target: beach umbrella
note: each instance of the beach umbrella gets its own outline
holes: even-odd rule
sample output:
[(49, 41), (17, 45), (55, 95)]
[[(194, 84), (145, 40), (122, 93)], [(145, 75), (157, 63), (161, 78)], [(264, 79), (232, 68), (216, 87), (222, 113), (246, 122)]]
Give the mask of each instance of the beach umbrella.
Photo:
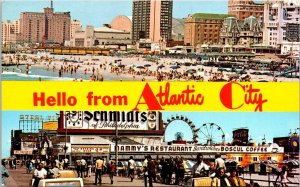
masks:
[(178, 65), (174, 65), (176, 66), (170, 66), (171, 69), (177, 69), (181, 67)]
[(166, 67), (162, 64), (161, 63), (158, 67), (157, 65), (157, 68), (161, 68)]
[(150, 67), (152, 65), (148, 64), (145, 64), (144, 67)]
[(140, 69), (144, 69), (144, 66), (136, 66), (136, 68)]

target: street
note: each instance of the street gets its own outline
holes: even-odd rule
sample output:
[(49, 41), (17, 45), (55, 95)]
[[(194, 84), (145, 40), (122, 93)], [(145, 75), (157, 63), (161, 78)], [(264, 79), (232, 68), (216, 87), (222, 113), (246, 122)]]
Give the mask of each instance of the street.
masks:
[[(8, 169), (10, 175), (11, 176), (6, 179), (6, 186), (9, 187), (17, 187), (17, 186), (21, 187), (25, 187), (29, 186), (29, 183), (32, 176), (32, 174), (26, 174), (26, 169), (27, 168), (24, 167), (20, 168), (15, 169), (17, 170)], [(103, 177), (102, 175), (102, 185), (100, 186), (144, 186), (144, 181), (141, 179), (136, 179), (135, 178), (133, 182), (130, 182), (130, 179), (125, 177), (114, 177), (114, 184), (110, 184), (110, 180), (108, 175), (104, 175)], [(95, 179), (95, 175), (96, 174), (92, 173), (92, 177), (84, 178), (84, 182), (85, 186), (97, 186), (95, 185), (94, 185)], [(153, 186), (177, 186), (175, 185), (166, 185), (158, 183), (153, 183)]]

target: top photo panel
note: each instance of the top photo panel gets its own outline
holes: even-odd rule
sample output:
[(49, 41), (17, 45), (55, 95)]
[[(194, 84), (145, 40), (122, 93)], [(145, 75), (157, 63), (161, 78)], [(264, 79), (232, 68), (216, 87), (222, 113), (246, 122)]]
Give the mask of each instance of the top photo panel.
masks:
[(69, 0), (45, 0), (17, 1), (7, 0), (2, 3), (2, 37), (1, 74), (2, 80), (41, 81), (161, 81), (238, 82), (292, 82), (299, 81), (300, 21), (300, 0), (217, 0), (213, 1), (199, 0), (186, 1), (176, 0), (94, 0), (87, 1)]

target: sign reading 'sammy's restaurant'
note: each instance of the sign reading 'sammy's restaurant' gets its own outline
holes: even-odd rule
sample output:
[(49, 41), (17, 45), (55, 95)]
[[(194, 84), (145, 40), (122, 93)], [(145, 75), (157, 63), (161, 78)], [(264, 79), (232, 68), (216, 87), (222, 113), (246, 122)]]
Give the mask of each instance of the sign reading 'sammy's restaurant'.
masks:
[[(285, 148), (281, 147), (271, 147), (255, 146), (257, 147), (249, 146), (206, 146), (184, 145), (118, 145), (117, 149), (118, 149), (119, 152), (151, 152), (155, 153), (160, 152), (170, 153), (174, 152), (189, 153), (193, 152), (212, 153), (266, 153), (283, 153)], [(112, 145), (111, 148), (111, 152), (114, 152), (116, 146)]]
[(64, 119), (65, 123), (64, 126), (68, 129), (78, 129), (101, 130), (115, 130), (117, 124), (119, 130), (159, 130), (159, 117), (158, 112), (151, 112), (131, 111), (127, 112), (123, 111), (65, 111), (64, 114)]

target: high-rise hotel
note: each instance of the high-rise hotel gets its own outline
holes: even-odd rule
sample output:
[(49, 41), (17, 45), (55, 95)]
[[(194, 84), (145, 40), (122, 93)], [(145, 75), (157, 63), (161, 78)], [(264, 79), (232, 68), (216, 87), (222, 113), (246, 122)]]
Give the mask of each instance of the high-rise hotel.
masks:
[(133, 0), (133, 14), (132, 23), (133, 21), (132, 28), (132, 37), (133, 41), (137, 41), (140, 39), (151, 39), (152, 42), (158, 42), (161, 40), (166, 40), (166, 41), (171, 39), (172, 23), (172, 18), (173, 0)]
[(20, 16), (20, 32), (21, 34), (20, 41), (30, 43), (39, 43), (46, 42), (63, 44), (66, 40), (70, 40), (70, 21), (71, 19), (70, 12), (58, 12), (54, 13), (53, 5), (51, 0), (51, 7), (44, 8), (44, 12), (22, 12)]

